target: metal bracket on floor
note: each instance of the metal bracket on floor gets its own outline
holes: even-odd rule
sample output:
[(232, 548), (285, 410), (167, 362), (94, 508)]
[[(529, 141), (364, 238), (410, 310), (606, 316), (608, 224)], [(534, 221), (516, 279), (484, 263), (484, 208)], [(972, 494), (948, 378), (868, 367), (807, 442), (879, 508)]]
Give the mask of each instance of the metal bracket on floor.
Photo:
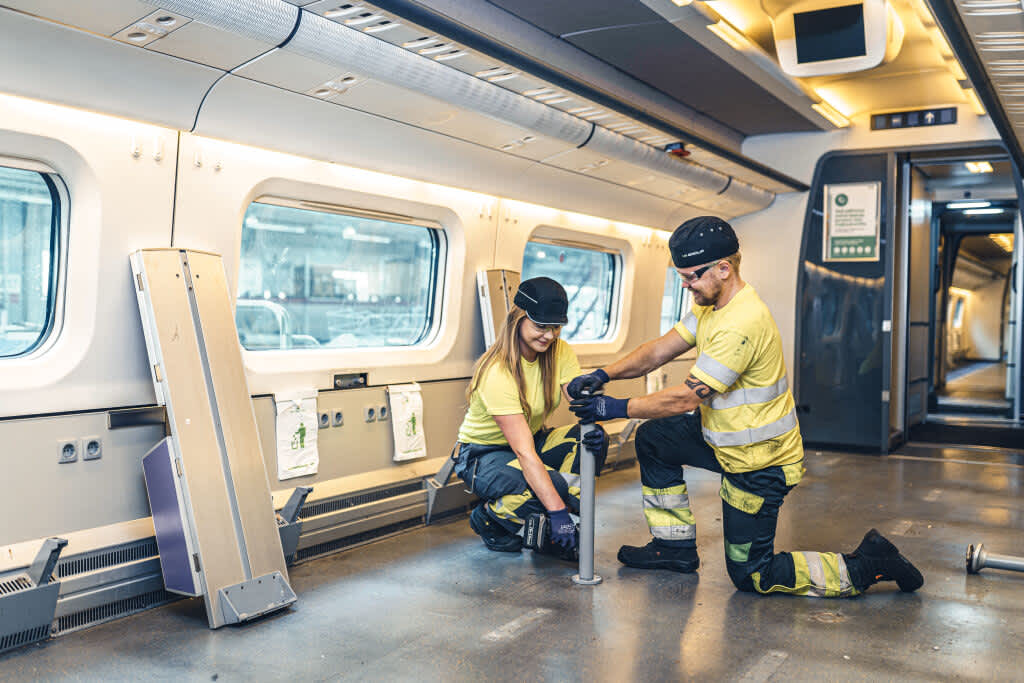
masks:
[(7, 578), (0, 578), (0, 653), (45, 639), (49, 637), (55, 613), (60, 585), (59, 581), (51, 582), (52, 574), (61, 553), (68, 541), (62, 538), (50, 538), (45, 541), (30, 567), (23, 573)]
[(988, 553), (982, 544), (975, 545), (971, 544), (967, 547), (966, 562), (966, 570), (968, 574), (977, 574), (982, 569), (987, 567), (1015, 571), (1024, 572), (1024, 557), (1018, 557)]
[(283, 608), (295, 602), (297, 598), (287, 581), (280, 572), (275, 571), (269, 574), (219, 589), (220, 602), (224, 623), (229, 624), (244, 622)]
[(454, 458), (448, 457), (445, 461), (438, 473), (432, 477), (425, 480), (425, 484), (427, 496), (425, 519), (425, 525), (430, 525), (432, 513), (439, 491), (446, 486), (452, 475), (456, 462)]
[(308, 495), (313, 491), (312, 487), (299, 486), (295, 489), (277, 517), (277, 522), (283, 551), (287, 566), (293, 564), (302, 528), (302, 522), (298, 517)]

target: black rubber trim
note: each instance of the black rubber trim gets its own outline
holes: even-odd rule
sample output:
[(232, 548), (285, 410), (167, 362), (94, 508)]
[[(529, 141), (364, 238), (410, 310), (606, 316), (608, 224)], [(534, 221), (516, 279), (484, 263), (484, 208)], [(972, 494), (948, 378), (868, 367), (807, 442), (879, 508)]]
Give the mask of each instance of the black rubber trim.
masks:
[(983, 64), (966, 27), (956, 8), (954, 0), (930, 0), (929, 4), (939, 25), (949, 41), (952, 49), (956, 54), (1008, 150), (1017, 169), (1024, 168), (1024, 152), (986, 72)]
[(449, 18), (421, 5), (413, 0), (372, 0), (374, 5), (457, 42), (519, 69), (646, 124), (663, 129), (683, 141), (695, 144), (745, 168), (789, 187), (794, 191), (804, 192), (810, 189), (807, 184), (740, 154), (703, 139), (633, 105), (613, 97), (581, 82), (549, 66), (530, 55), (524, 54), (514, 49)]
[(300, 26), (304, 10), (299, 7), (294, 25), (288, 36), (284, 40), (284, 41), (277, 45), (277, 49), (283, 47), (292, 40)]
[(205, 104), (205, 100), (219, 82), (222, 79), (231, 72), (225, 71), (218, 76), (209, 87), (203, 96), (198, 107), (197, 107), (195, 116), (192, 127), (188, 132), (194, 132), (198, 124), (198, 119)]
[(721, 195), (725, 193), (731, 185), (733, 181), (733, 177), (732, 176), (728, 176), (728, 180), (726, 184), (720, 191), (715, 194), (720, 195)]
[(595, 123), (591, 122), (591, 129), (588, 135), (585, 140), (578, 145), (577, 148), (578, 149), (582, 148), (588, 144), (592, 138), (595, 132), (597, 127)]

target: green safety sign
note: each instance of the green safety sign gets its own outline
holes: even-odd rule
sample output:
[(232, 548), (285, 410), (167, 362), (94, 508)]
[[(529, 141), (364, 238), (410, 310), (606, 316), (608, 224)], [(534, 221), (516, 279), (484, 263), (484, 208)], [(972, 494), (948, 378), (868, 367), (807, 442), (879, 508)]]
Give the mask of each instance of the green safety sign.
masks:
[(876, 182), (825, 185), (823, 261), (877, 261), (879, 257), (879, 217), (880, 183)]

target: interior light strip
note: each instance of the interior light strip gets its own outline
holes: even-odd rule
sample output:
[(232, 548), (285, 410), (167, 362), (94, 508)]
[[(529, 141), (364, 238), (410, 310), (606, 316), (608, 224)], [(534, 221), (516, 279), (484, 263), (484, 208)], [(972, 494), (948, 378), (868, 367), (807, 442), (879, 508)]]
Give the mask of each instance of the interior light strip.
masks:
[(973, 88), (965, 88), (964, 92), (968, 102), (976, 114), (980, 116), (985, 115), (986, 111), (976, 92)]
[(851, 121), (826, 102), (823, 101), (819, 103), (812, 104), (812, 109), (818, 113), (838, 128), (848, 127)]

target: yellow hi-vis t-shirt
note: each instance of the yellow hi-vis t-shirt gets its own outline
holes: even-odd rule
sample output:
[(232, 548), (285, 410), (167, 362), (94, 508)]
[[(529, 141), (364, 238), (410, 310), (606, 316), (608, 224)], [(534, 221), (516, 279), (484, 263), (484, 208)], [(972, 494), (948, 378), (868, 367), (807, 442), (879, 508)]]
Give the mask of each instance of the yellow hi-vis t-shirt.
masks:
[[(494, 362), (484, 370), (476, 389), (471, 396), (467, 413), (459, 430), (458, 438), (459, 442), (489, 445), (506, 445), (508, 441), (494, 419), (495, 415), (523, 414), (515, 378), (498, 362)], [(545, 420), (543, 386), (539, 361), (531, 362), (521, 358), (524, 377), (526, 399), (531, 411), (529, 426), (531, 433), (536, 434), (542, 427)], [(562, 386), (581, 373), (578, 358), (568, 343), (561, 339), (557, 339), (555, 353), (556, 392), (554, 405), (550, 406), (548, 413), (560, 404)]]
[[(718, 393), (701, 405), (700, 410), (705, 441), (712, 446), (723, 469), (731, 473), (747, 472), (774, 466), (790, 465), (802, 461), (803, 447), (793, 397), (788, 385), (779, 330), (767, 307), (750, 285), (745, 285), (728, 304), (716, 311), (712, 306), (695, 306), (674, 328), (686, 342), (696, 346), (698, 357), (690, 373)], [(798, 481), (800, 472), (793, 471), (793, 478)]]

